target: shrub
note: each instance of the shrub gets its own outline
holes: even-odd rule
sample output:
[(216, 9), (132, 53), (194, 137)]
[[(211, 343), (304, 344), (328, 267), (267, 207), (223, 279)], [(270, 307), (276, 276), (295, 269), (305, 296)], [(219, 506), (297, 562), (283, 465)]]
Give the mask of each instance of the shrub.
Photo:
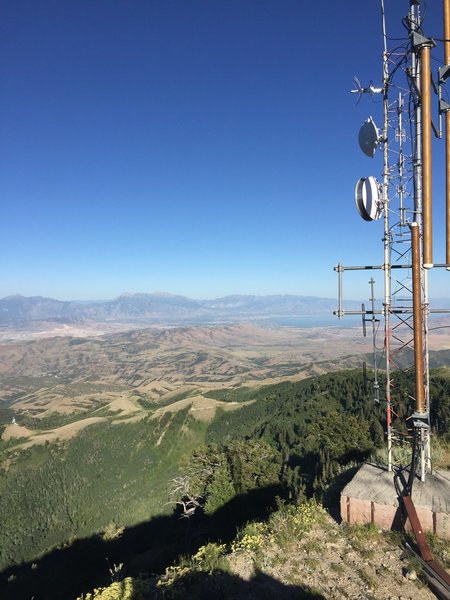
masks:
[(310, 531), (314, 524), (323, 522), (327, 513), (324, 508), (313, 499), (309, 501), (298, 504), (287, 504), (280, 502), (278, 504), (278, 511), (272, 514), (269, 520), (269, 529), (277, 543), (282, 547), (290, 546), (295, 542), (296, 538), (300, 538), (309, 531)]
[(261, 552), (264, 540), (264, 535), (267, 531), (267, 527), (264, 523), (258, 522), (250, 522), (239, 532), (235, 540), (232, 544), (231, 549), (233, 552), (240, 551), (249, 551), (258, 554)]
[(175, 584), (179, 584), (184, 577), (195, 575), (197, 573), (206, 573), (211, 574), (217, 571), (222, 571), (229, 572), (230, 566), (226, 554), (226, 546), (222, 544), (209, 543), (200, 547), (196, 554), (192, 557), (185, 557), (181, 559), (179, 564), (167, 567), (163, 576), (157, 582), (157, 587), (162, 588), (167, 588)]
[(92, 592), (80, 596), (77, 600), (146, 600), (149, 596), (151, 589), (151, 585), (148, 580), (140, 579), (136, 579), (129, 577), (119, 582), (113, 582), (110, 586), (102, 588), (97, 588)]
[(104, 541), (109, 541), (120, 538), (123, 533), (126, 527), (117, 525), (112, 521), (108, 523), (103, 532), (102, 537)]

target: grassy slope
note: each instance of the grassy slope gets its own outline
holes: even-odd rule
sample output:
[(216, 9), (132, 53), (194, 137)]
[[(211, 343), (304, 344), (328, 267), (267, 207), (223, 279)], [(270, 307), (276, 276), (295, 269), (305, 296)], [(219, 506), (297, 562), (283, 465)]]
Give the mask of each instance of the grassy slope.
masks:
[(118, 525), (130, 525), (147, 520), (152, 516), (170, 511), (167, 501), (168, 481), (177, 474), (179, 459), (203, 441), (207, 425), (191, 419), (187, 410), (165, 415), (159, 420), (147, 418), (138, 422), (119, 425), (108, 423), (90, 426), (65, 444), (36, 445), (15, 455), (14, 461), (0, 479), (0, 513), (2, 517), (0, 552), (0, 569), (12, 564), (31, 559), (55, 546), (103, 530), (111, 521)]

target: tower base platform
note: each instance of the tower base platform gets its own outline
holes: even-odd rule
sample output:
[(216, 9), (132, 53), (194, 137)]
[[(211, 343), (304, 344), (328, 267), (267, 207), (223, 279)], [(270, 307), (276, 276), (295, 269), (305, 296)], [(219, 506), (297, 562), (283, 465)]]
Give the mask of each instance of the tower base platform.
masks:
[[(340, 506), (342, 520), (350, 524), (367, 524), (372, 523), (383, 529), (400, 529), (405, 524), (406, 530), (410, 529), (409, 521), (405, 523), (394, 481), (394, 473), (387, 471), (386, 467), (370, 464), (364, 464), (360, 469), (349, 484), (347, 484), (341, 493)], [(433, 474), (427, 474), (425, 483), (416, 478), (413, 485), (412, 499), (423, 530), (432, 532), (442, 539), (450, 539), (450, 471), (434, 471)], [(402, 487), (408, 477), (408, 474), (405, 470), (399, 478)]]

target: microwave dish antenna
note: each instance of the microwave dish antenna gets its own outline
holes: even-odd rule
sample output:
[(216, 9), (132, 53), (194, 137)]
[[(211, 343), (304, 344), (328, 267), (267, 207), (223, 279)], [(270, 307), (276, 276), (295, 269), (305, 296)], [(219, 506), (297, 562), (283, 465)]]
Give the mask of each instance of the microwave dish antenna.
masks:
[(375, 155), (376, 150), (380, 143), (380, 136), (379, 131), (372, 117), (370, 115), (360, 128), (358, 137), (359, 145), (363, 153), (372, 159)]
[(372, 176), (360, 178), (357, 183), (355, 189), (355, 199), (356, 207), (361, 217), (366, 221), (372, 221), (377, 220), (382, 216), (383, 210), (381, 187), (376, 178)]

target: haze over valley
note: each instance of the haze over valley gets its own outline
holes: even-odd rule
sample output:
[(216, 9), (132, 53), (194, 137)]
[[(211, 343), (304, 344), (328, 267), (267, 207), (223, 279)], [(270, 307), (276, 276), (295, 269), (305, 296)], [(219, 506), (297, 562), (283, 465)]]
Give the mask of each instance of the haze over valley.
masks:
[[(125, 294), (114, 300), (101, 302), (66, 302), (40, 297), (11, 296), (0, 300), (0, 424), (7, 425), (3, 439), (27, 438), (27, 444), (73, 435), (89, 424), (108, 420), (106, 413), (112, 413), (117, 421), (144, 418), (147, 409), (174, 410), (188, 406), (197, 419), (211, 420), (220, 406), (220, 389), (245, 387), (254, 388), (286, 380), (294, 381), (335, 370), (372, 365), (371, 344), (362, 334), (359, 317), (339, 320), (330, 314), (335, 305), (332, 299), (289, 295), (261, 296), (234, 296), (208, 301), (192, 300), (182, 296), (158, 294)], [(445, 316), (434, 320), (430, 335), (431, 367), (445, 365), (450, 350), (450, 331)], [(60, 413), (64, 428), (33, 432), (33, 423), (50, 422)], [(350, 308), (359, 306), (355, 303), (346, 303)]]
[[(259, 296), (251, 295), (235, 295), (209, 300), (197, 300), (165, 293), (144, 294), (140, 293), (130, 294), (126, 293), (113, 300), (90, 302), (70, 302), (41, 297), (10, 296), (0, 299), (0, 339), (57, 335), (94, 335), (146, 326), (172, 326), (176, 325), (232, 323), (253, 321), (262, 324), (297, 324), (303, 326), (327, 324), (338, 325), (339, 321), (331, 316), (337, 300), (312, 296), (282, 295)], [(349, 302), (348, 306), (355, 309), (358, 302)]]

